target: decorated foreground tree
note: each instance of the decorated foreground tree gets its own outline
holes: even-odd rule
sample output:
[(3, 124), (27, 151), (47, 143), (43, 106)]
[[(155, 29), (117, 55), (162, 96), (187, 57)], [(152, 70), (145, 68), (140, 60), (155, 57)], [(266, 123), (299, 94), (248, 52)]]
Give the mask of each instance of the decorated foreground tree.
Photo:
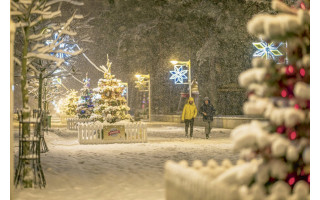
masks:
[(80, 91), (80, 97), (78, 103), (77, 109), (78, 117), (81, 118), (89, 118), (93, 112), (94, 105), (93, 104), (93, 93), (91, 89), (89, 88), (90, 86), (90, 79), (87, 78), (87, 75), (85, 80), (84, 78), (84, 85), (82, 89)]
[[(209, 199), (268, 200), (305, 200), (310, 199), (310, 87), (310, 22), (309, 1), (299, 2), (299, 8), (290, 7), (279, 1), (274, 0), (271, 7), (280, 13), (276, 15), (259, 14), (248, 22), (248, 32), (268, 42), (288, 42), (287, 53), (288, 63), (278, 64), (273, 61), (260, 58), (253, 59), (251, 68), (239, 75), (239, 84), (248, 89), (248, 100), (243, 107), (244, 113), (248, 115), (261, 115), (265, 117), (265, 121), (253, 121), (248, 124), (241, 125), (234, 129), (231, 134), (234, 150), (240, 151), (240, 159), (236, 166), (232, 166), (231, 161), (224, 160), (220, 166), (213, 160), (208, 161), (207, 166), (202, 166), (202, 161), (195, 161), (190, 169), (185, 161), (179, 162), (185, 170), (169, 161), (166, 166), (167, 191), (167, 200), (182, 196), (187, 193), (196, 197), (191, 199)], [(196, 187), (190, 187), (181, 179), (190, 180), (189, 184)], [(170, 187), (174, 187), (179, 184), (179, 189), (170, 191)], [(179, 176), (180, 180), (171, 178), (175, 175)], [(198, 170), (196, 174), (191, 168)], [(184, 192), (178, 192), (182, 188)], [(193, 191), (188, 193), (188, 189)]]
[(101, 98), (96, 100), (96, 104), (94, 109), (94, 113), (91, 117), (92, 119), (102, 121), (100, 122), (106, 121), (112, 123), (122, 120), (129, 119), (131, 118), (129, 114), (125, 114), (131, 109), (127, 106), (126, 98), (122, 96), (123, 90), (126, 88), (121, 84), (121, 80), (114, 78), (115, 76), (111, 74), (111, 64), (107, 58), (107, 67), (101, 66), (105, 73), (103, 79), (99, 79), (98, 83), (98, 87), (92, 90)]

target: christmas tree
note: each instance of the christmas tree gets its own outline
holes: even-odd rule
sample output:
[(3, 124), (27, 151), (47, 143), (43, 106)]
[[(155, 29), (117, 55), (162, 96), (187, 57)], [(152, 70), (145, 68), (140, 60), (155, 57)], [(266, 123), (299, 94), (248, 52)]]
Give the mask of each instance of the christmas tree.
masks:
[(80, 98), (79, 98), (77, 110), (78, 116), (80, 118), (89, 118), (93, 112), (93, 108), (94, 108), (92, 100), (93, 96), (93, 92), (92, 91), (89, 87), (90, 87), (90, 78), (89, 80), (86, 74), (86, 79), (84, 79), (84, 85), (82, 89), (80, 90), (81, 94)]
[(248, 100), (243, 106), (245, 114), (263, 115), (269, 121), (263, 122), (254, 121), (249, 124), (238, 126), (232, 133), (234, 148), (241, 151), (241, 157), (246, 160), (258, 159), (256, 168), (252, 168), (252, 173), (248, 173), (249, 180), (239, 188), (241, 199), (292, 199), (296, 200), (309, 199), (310, 175), (310, 56), (310, 22), (309, 1), (298, 1), (298, 8), (290, 7), (279, 1), (274, 0), (271, 7), (280, 13), (276, 15), (259, 14), (248, 22), (248, 32), (269, 42), (287, 42), (287, 62), (283, 64), (278, 64), (272, 61), (261, 58), (255, 58), (252, 63), (253, 67), (239, 75), (239, 81), (240, 85), (247, 88), (249, 93)]
[[(262, 115), (267, 120), (261, 121), (254, 120), (250, 123), (238, 126), (231, 133), (234, 150), (240, 151), (240, 159), (234, 167), (229, 160), (224, 160), (220, 166), (213, 160), (209, 160), (205, 167), (200, 160), (195, 160), (191, 168), (186, 161), (182, 161), (177, 165), (168, 161), (166, 165), (167, 199), (184, 199), (186, 193), (189, 199), (250, 200), (305, 200), (310, 199), (310, 20), (309, 1), (297, 1), (297, 8), (287, 6), (282, 1), (272, 0), (272, 8), (277, 11), (278, 15), (259, 14), (248, 22), (248, 32), (260, 38), (269, 44), (282, 42), (287, 43), (287, 62), (280, 64), (267, 57), (253, 59), (252, 64), (253, 68), (241, 73), (239, 77), (239, 84), (248, 89), (248, 100), (243, 107), (245, 115)], [(265, 48), (266, 52), (271, 50)], [(170, 189), (175, 187), (179, 189)]]
[(111, 74), (111, 63), (107, 57), (107, 69), (105, 66), (101, 66), (104, 72), (104, 79), (99, 79), (98, 83), (98, 87), (93, 89), (97, 96), (100, 96), (100, 99), (94, 100), (98, 103), (95, 104), (94, 113), (91, 117), (92, 119), (102, 121), (100, 122), (106, 121), (110, 123), (113, 123), (118, 121), (127, 119), (131, 119), (130, 115), (125, 113), (131, 109), (127, 105), (127, 101), (122, 95), (125, 88), (121, 83), (121, 80), (115, 79), (115, 76)]
[(78, 92), (74, 90), (70, 90), (67, 95), (63, 101), (63, 102), (62, 106), (60, 110), (62, 112), (68, 116), (75, 116), (77, 113), (78, 100), (79, 98), (77, 95)]

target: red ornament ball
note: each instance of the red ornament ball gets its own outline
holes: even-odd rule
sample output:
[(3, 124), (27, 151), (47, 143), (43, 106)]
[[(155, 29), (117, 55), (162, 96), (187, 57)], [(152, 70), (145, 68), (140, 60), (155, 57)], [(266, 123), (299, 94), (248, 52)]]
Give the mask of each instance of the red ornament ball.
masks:
[(295, 104), (294, 107), (295, 109), (299, 109), (300, 108), (298, 104)]
[(295, 177), (291, 177), (288, 181), (288, 183), (291, 187), (295, 182)]
[(288, 75), (294, 73), (294, 67), (290, 65), (289, 65), (286, 70), (286, 71)]
[(291, 132), (289, 136), (291, 140), (292, 140), (296, 139), (297, 135), (295, 131)]
[(284, 88), (281, 92), (281, 95), (283, 98), (287, 96), (288, 93), (287, 92)]
[(303, 78), (305, 75), (305, 69), (301, 68), (300, 70), (300, 74)]

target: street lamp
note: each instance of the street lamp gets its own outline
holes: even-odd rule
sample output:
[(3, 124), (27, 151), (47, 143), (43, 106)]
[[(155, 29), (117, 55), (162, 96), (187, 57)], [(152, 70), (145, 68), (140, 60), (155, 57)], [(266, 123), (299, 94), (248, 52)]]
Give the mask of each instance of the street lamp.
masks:
[[(191, 84), (192, 86), (191, 79), (191, 62), (190, 60), (188, 61), (170, 61), (175, 67), (175, 71), (171, 71), (169, 72), (173, 75), (169, 78), (171, 79), (175, 79), (176, 80), (176, 84), (188, 84), (189, 86), (189, 97), (191, 97)], [(188, 83), (183, 83), (183, 79), (186, 79), (184, 74), (186, 70), (182, 70), (182, 66), (186, 65), (188, 69)], [(178, 70), (177, 66), (181, 66)]]
[[(140, 74), (136, 74), (135, 77), (139, 80), (134, 82), (138, 85), (134, 86), (139, 89), (139, 91), (143, 92), (148, 91), (149, 103), (148, 102), (149, 106), (148, 104), (149, 110), (149, 121), (151, 121), (151, 92), (150, 75), (148, 74), (144, 75)], [(145, 84), (148, 84), (148, 88), (146, 91), (144, 88)]]

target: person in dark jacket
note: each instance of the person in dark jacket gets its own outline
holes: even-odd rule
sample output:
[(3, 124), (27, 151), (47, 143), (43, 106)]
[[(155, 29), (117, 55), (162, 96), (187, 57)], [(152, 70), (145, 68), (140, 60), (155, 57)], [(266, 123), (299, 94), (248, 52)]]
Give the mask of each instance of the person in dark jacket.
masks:
[(207, 97), (205, 97), (204, 100), (204, 102), (200, 109), (200, 112), (203, 116), (203, 120), (205, 123), (205, 129), (206, 139), (210, 138), (209, 137), (210, 132), (212, 127), (213, 116), (214, 116), (216, 110), (215, 110), (213, 106), (210, 102), (210, 99)]

